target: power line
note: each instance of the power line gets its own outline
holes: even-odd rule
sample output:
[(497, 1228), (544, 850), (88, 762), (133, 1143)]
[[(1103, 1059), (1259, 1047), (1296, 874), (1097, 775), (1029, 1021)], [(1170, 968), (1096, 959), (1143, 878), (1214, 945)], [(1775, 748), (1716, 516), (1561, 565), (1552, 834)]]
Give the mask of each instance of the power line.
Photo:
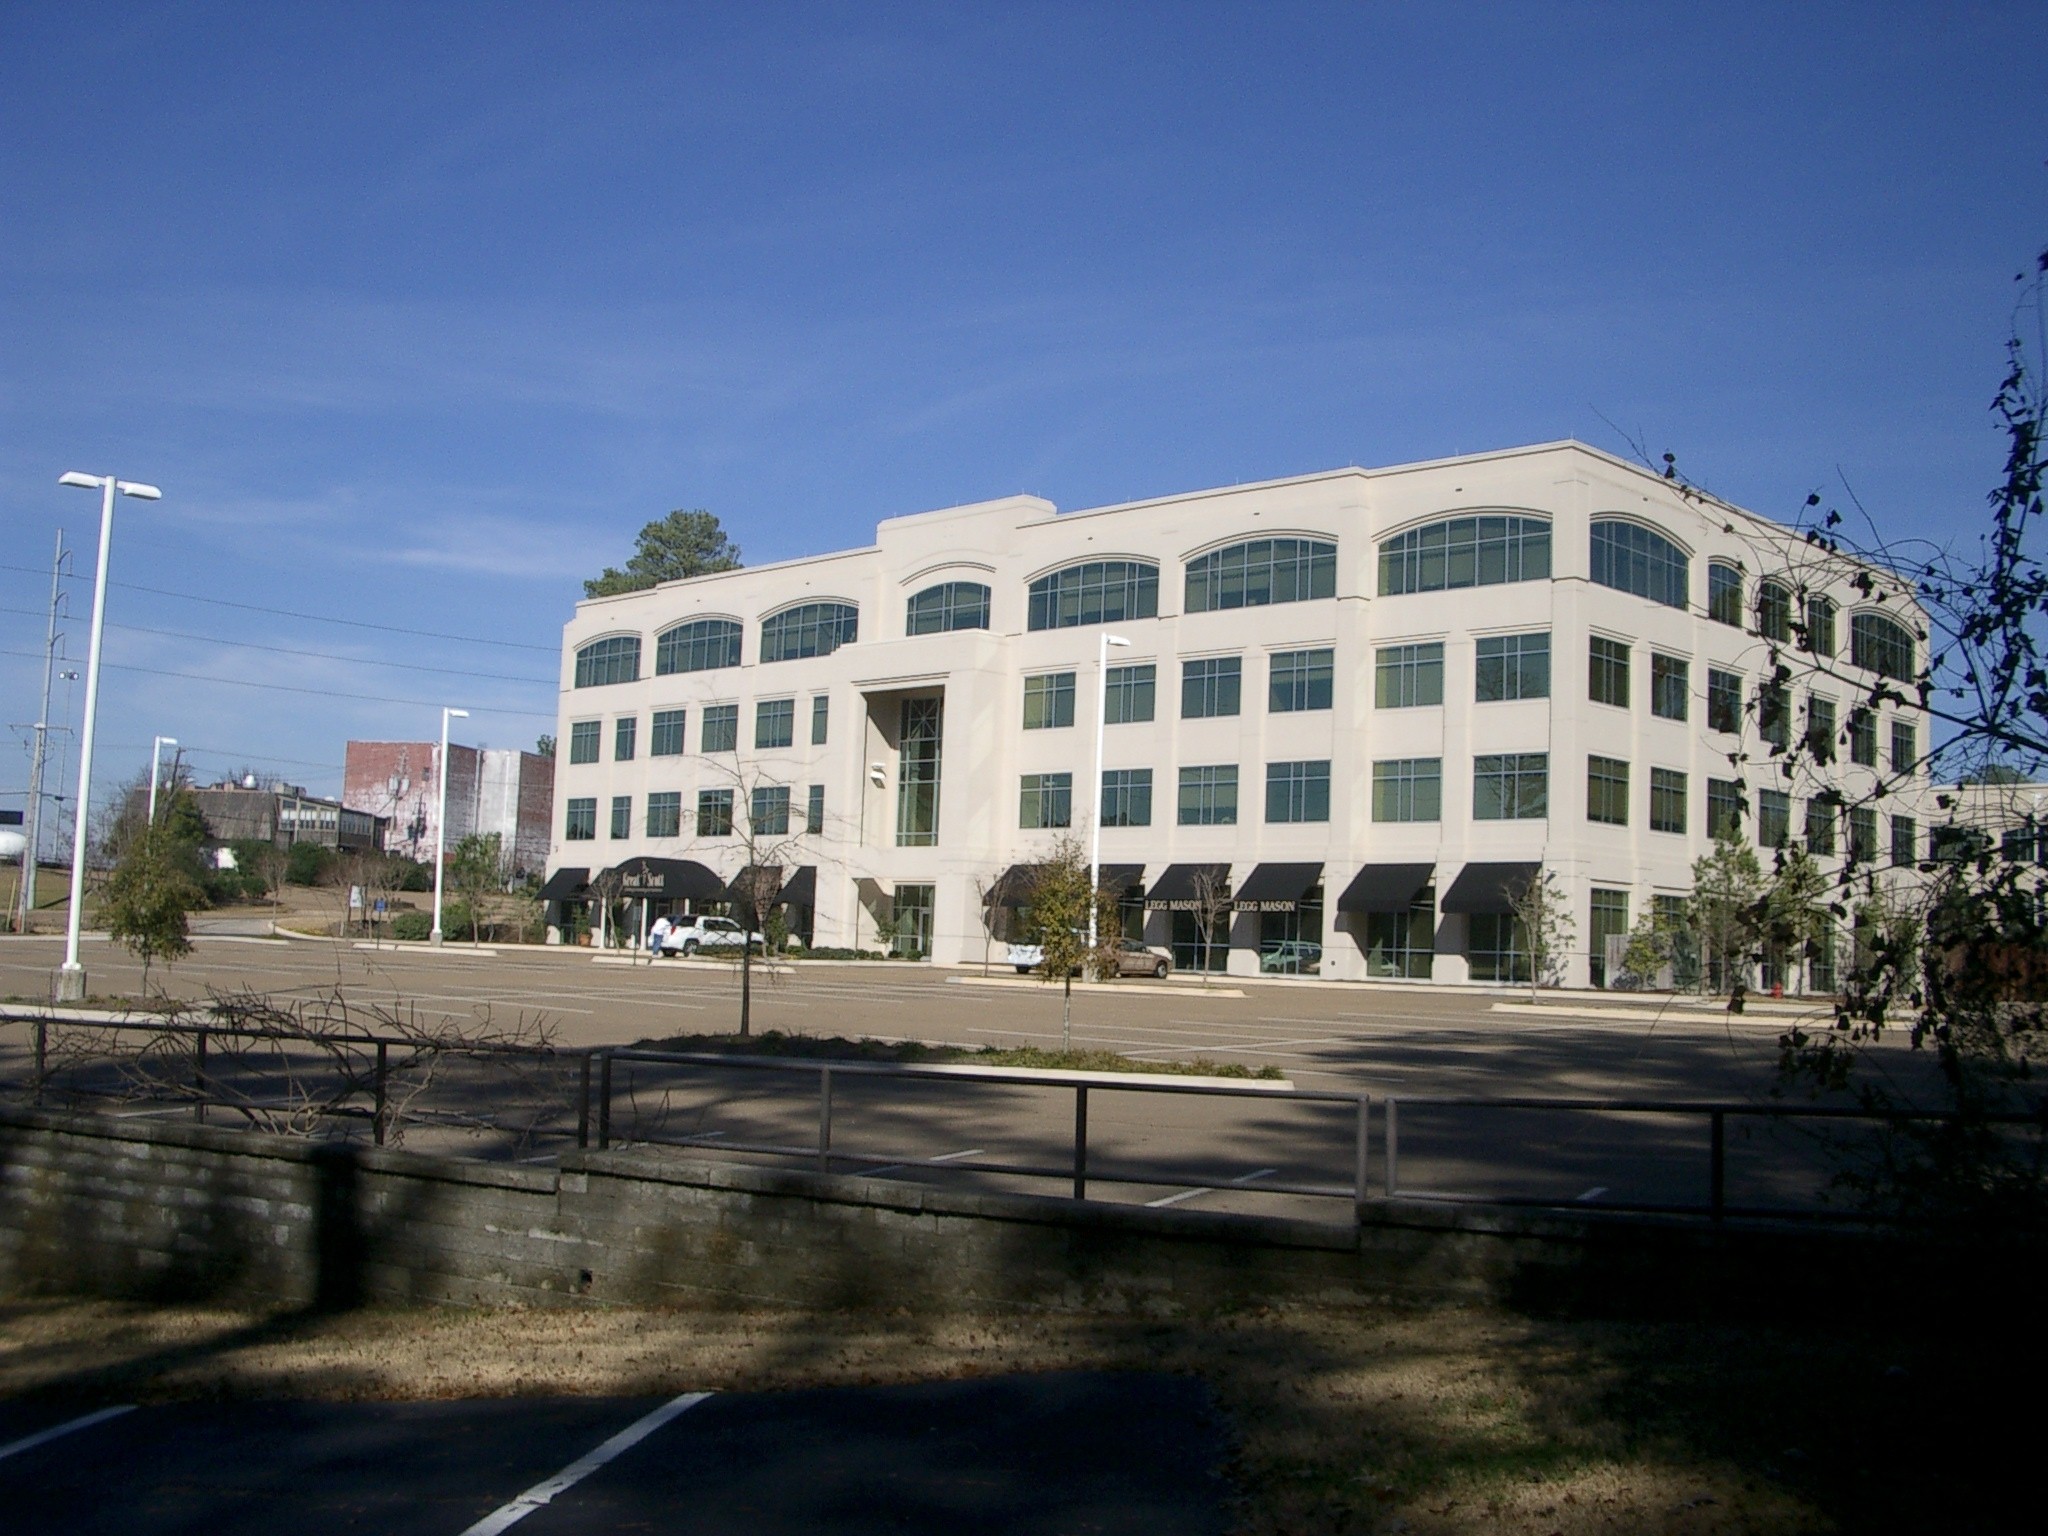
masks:
[[(529, 676), (498, 674), (350, 656), (228, 639), (220, 637), (109, 621), (103, 626), (107, 629), (186, 640), (297, 657), (326, 660), (354, 666), (374, 666), (452, 676), (544, 686), (553, 680)], [(37, 611), (0, 606), (0, 613), (34, 617), (41, 616)]]
[[(424, 630), (283, 609), (111, 580), (109, 585), (135, 591), (252, 612), (409, 636), (559, 654), (558, 647), (490, 638)], [(0, 562), (0, 569), (38, 574), (36, 569)], [(84, 580), (83, 576), (71, 575), (68, 580)]]
[[(323, 698), (398, 704), (439, 709), (445, 701), (349, 693), (323, 688), (313, 688), (220, 677), (102, 661), (103, 668), (208, 684), (215, 684), (305, 695)], [(491, 707), (475, 706), (480, 713), (553, 720), (557, 718), (555, 713)], [(0, 650), (0, 655), (32, 658), (35, 653), (13, 650)]]

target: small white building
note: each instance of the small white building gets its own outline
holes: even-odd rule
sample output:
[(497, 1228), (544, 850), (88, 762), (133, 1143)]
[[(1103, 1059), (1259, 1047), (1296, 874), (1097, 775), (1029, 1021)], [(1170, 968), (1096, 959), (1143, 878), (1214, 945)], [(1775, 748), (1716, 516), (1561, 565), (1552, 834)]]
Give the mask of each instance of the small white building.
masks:
[[(871, 946), (881, 918), (938, 962), (980, 960), (988, 941), (986, 890), (1013, 866), (1033, 862), (1062, 830), (1087, 838), (1100, 791), (1105, 877), (1126, 892), (1126, 924), (1186, 968), (1287, 969), (1320, 946), (1322, 976), (1508, 981), (1522, 964), (1502, 890), (1540, 866), (1561, 877), (1577, 922), (1569, 985), (1602, 981), (1610, 937), (1655, 903), (1681, 899), (1717, 824), (1764, 844), (1806, 834), (1823, 859), (1913, 860), (1927, 730), (1911, 690), (1924, 623), (1896, 579), (1817, 551), (1789, 529), (1569, 441), (1379, 470), (1350, 469), (1067, 514), (1028, 496), (885, 520), (872, 546), (583, 601), (565, 629), (549, 894), (637, 858), (683, 861), (728, 880), (744, 861), (732, 818), (789, 827), (795, 927), (820, 944)], [(1798, 794), (1771, 763), (1769, 739), (1797, 730), (1831, 745), (1823, 781)], [(1235, 909), (1206, 946), (1189, 901), (1202, 869), (1229, 883)], [(1776, 684), (1772, 647), (1803, 662)]]

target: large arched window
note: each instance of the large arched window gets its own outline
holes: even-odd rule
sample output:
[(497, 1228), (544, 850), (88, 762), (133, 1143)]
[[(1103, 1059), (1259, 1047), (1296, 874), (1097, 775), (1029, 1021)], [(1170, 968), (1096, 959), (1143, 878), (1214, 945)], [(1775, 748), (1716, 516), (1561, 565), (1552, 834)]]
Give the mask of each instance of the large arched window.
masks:
[(1593, 521), (1591, 529), (1591, 579), (1596, 583), (1682, 610), (1688, 603), (1688, 561), (1685, 553), (1669, 540), (1644, 525), (1612, 518)]
[(760, 659), (763, 663), (827, 655), (857, 639), (859, 609), (850, 603), (827, 601), (802, 604), (771, 616), (762, 622)]
[(1034, 580), (1029, 587), (1028, 628), (1033, 631), (1157, 617), (1159, 567), (1151, 562), (1111, 560), (1072, 565)]
[(582, 647), (576, 652), (574, 687), (579, 688), (631, 682), (638, 680), (642, 639), (636, 635), (620, 635), (603, 638)]
[(1254, 540), (1217, 549), (1188, 562), (1185, 572), (1185, 612), (1193, 613), (1334, 597), (1336, 546), (1333, 542), (1295, 538), (1271, 538)]
[(912, 636), (961, 630), (984, 630), (989, 627), (991, 588), (975, 582), (954, 581), (941, 584), (920, 591), (908, 600), (906, 632)]
[(1757, 632), (1762, 638), (1781, 644), (1789, 643), (1791, 636), (1792, 609), (1790, 592), (1783, 584), (1769, 579), (1759, 583), (1756, 605)]
[(1742, 627), (1744, 610), (1742, 573), (1737, 566), (1723, 561), (1714, 561), (1709, 564), (1708, 597), (1708, 616), (1711, 620), (1738, 628)]
[(657, 676), (738, 666), (741, 658), (742, 625), (731, 619), (712, 618), (688, 621), (658, 634), (655, 667)]
[(1526, 516), (1492, 515), (1453, 518), (1411, 529), (1380, 544), (1378, 591), (1383, 596), (1546, 579), (1551, 575), (1551, 526), (1547, 520)]
[(1851, 615), (1850, 626), (1851, 663), (1889, 678), (1910, 682), (1915, 674), (1915, 646), (1912, 634), (1906, 627), (1884, 615), (1870, 612), (1859, 612)]

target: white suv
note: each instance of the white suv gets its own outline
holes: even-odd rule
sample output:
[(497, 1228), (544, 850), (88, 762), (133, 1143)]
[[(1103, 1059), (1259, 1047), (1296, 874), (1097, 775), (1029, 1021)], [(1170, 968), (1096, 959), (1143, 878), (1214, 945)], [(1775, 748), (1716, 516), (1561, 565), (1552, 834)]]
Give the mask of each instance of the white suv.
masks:
[(690, 956), (701, 950), (740, 950), (750, 936), (757, 950), (765, 949), (765, 937), (759, 932), (748, 935), (741, 925), (729, 918), (714, 916), (699, 916), (672, 926), (663, 938), (660, 953)]

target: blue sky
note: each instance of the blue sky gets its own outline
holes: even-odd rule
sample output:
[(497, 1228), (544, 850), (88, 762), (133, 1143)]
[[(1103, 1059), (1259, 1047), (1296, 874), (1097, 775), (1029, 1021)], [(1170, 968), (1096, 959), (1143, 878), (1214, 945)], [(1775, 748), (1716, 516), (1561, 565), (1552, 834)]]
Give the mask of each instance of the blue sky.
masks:
[[(1068, 509), (1351, 464), (1386, 464), (1572, 435), (1612, 451), (1671, 451), (1698, 482), (1766, 515), (1851, 487), (1890, 538), (1971, 533), (2001, 458), (1987, 412), (2021, 269), (2048, 239), (2048, 11), (2037, 5), (1651, 7), (1639, 5), (46, 5), (12, 0), (0, 14), (0, 672), (9, 725), (34, 719), (51, 538), (61, 524), (89, 574), (98, 504), (57, 474), (111, 469), (166, 491), (117, 515), (98, 780), (135, 773), (155, 732), (187, 742), (202, 776), (249, 765), (332, 791), (348, 737), (431, 737), (442, 701), (474, 709), (468, 740), (523, 746), (551, 727), (557, 636), (586, 575), (625, 558), (640, 524), (680, 505), (714, 510), (752, 562), (866, 543), (877, 518), (1027, 490)], [(0, 758), (0, 805), (19, 805), (28, 765), (17, 731)], [(90, 585), (76, 582), (67, 633), (82, 658)]]

